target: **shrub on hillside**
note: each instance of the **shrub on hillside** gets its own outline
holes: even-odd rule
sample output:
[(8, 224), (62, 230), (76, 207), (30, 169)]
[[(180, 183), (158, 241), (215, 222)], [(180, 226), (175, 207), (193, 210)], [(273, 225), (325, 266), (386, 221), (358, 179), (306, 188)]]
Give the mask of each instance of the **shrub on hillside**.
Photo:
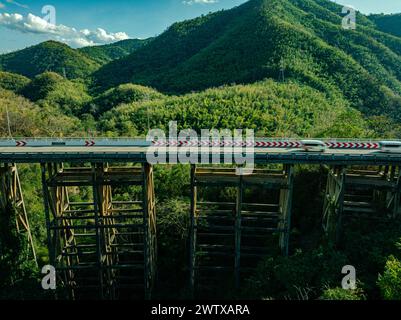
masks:
[(347, 260), (345, 255), (332, 249), (323, 247), (318, 248), (307, 252), (297, 251), (293, 256), (285, 257), (280, 256), (276, 257), (268, 257), (260, 264), (256, 273), (247, 282), (246, 295), (251, 295), (255, 298), (261, 298), (271, 296), (280, 299), (313, 299), (318, 298), (321, 294), (321, 288), (326, 286), (333, 287), (341, 283), (342, 275), (341, 271)]
[(0, 70), (0, 88), (8, 90), (15, 92), (18, 92), (30, 82), (30, 80), (29, 79), (25, 77), (20, 75), (7, 72), (1, 72)]
[(394, 257), (395, 256), (391, 256), (386, 263), (385, 269), (383, 274), (379, 276), (378, 281), (378, 285), (381, 291), (383, 298), (387, 300), (401, 300), (401, 261)]
[(127, 104), (140, 101), (157, 99), (163, 97), (163, 95), (155, 90), (144, 86), (127, 83), (114, 88), (108, 90), (93, 100), (86, 108), (86, 112), (95, 115), (93, 116), (98, 116), (121, 104)]
[(363, 290), (358, 288), (354, 290), (347, 290), (342, 288), (336, 287), (338, 288), (330, 288), (325, 290), (319, 299), (322, 300), (365, 300), (366, 298), (364, 294)]

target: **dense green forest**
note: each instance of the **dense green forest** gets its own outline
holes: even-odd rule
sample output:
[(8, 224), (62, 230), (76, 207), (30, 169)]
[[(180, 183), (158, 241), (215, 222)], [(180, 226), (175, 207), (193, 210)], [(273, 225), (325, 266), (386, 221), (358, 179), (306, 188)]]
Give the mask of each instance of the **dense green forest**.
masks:
[(392, 14), (388, 15), (382, 14), (374, 14), (367, 17), (374, 22), (377, 28), (381, 31), (391, 34), (395, 36), (401, 36), (401, 31), (399, 27), (401, 20), (401, 14)]
[[(398, 15), (365, 16), (358, 13), (356, 30), (344, 30), (341, 26), (341, 6), (327, 0), (252, 0), (236, 8), (218, 12), (174, 24), (158, 37), (145, 40), (126, 40), (109, 45), (75, 49), (54, 40), (0, 56), (0, 136), (9, 137), (8, 118), (12, 136), (91, 137), (145, 136), (149, 128), (167, 128), (168, 121), (176, 120), (180, 129), (253, 128), (259, 137), (401, 138), (401, 21)], [(346, 233), (339, 247), (333, 248), (324, 241), (321, 226), (322, 191), (326, 173), (322, 167), (296, 167), (294, 209), (290, 257), (282, 257), (273, 249), (241, 291), (225, 296), (261, 299), (401, 299), (401, 222), (379, 224), (366, 221), (346, 225)], [(159, 253), (159, 283), (158, 298), (186, 298), (189, 194), (189, 166), (159, 166), (155, 168)], [(13, 211), (0, 216), (0, 298), (47, 298), (39, 288), (39, 274), (29, 259), (22, 236), (12, 230)], [(39, 167), (25, 165), (20, 167), (24, 193), (41, 266), (48, 261)], [(360, 271), (357, 291), (347, 291), (340, 288), (341, 267), (351, 260)]]
[(152, 41), (152, 38), (142, 40), (138, 39), (129, 39), (106, 45), (101, 46), (97, 46), (85, 47), (77, 50), (85, 54), (97, 62), (101, 65), (103, 65), (114, 60), (127, 56), (143, 46), (147, 44)]
[(397, 94), (400, 90), (401, 70), (400, 50), (401, 40), (375, 29), (371, 21), (361, 15), (358, 20), (358, 27), (353, 33), (341, 28), (341, 7), (325, 1), (297, 0), (274, 0), (270, 1), (254, 0), (232, 10), (219, 12), (192, 20), (174, 24), (164, 33), (131, 55), (107, 64), (94, 73), (95, 86), (106, 88), (127, 82), (133, 82), (153, 87), (163, 92), (177, 94), (232, 83), (250, 83), (267, 77), (278, 79), (280, 66), (284, 65), (286, 77), (300, 81), (330, 95), (342, 95), (357, 109), (373, 115), (388, 114), (395, 119), (400, 115), (397, 111), (401, 102)]
[(79, 49), (71, 49), (68, 45), (55, 41), (49, 41), (18, 51), (0, 56), (0, 70), (4, 70), (26, 76), (31, 78), (45, 72), (55, 72), (68, 78), (68, 79), (85, 78), (89, 77), (92, 73), (103, 65), (113, 60), (121, 58), (130, 54), (151, 41), (151, 38), (146, 40), (130, 39), (121, 41), (107, 45), (99, 46), (86, 47)]
[(61, 75), (68, 74), (70, 78), (83, 78), (90, 75), (94, 71), (99, 68), (99, 64), (80, 52), (75, 50), (64, 44), (54, 41), (48, 41), (38, 45), (19, 51), (7, 54), (0, 57), (0, 69), (23, 75), (27, 77), (33, 77), (47, 71), (51, 71), (59, 73)]

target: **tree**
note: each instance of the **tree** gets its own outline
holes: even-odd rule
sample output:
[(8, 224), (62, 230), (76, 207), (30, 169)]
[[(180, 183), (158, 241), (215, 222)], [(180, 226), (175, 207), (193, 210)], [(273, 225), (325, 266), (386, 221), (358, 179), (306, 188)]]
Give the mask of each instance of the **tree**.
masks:
[(395, 256), (390, 256), (386, 263), (385, 269), (383, 274), (379, 276), (378, 281), (378, 285), (380, 289), (382, 295), (384, 299), (389, 300), (401, 300), (401, 261), (394, 257)]

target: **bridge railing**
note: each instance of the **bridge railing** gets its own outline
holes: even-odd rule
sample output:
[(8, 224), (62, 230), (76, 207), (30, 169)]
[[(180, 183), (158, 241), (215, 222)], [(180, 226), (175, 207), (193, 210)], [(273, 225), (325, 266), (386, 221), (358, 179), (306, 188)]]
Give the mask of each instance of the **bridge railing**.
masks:
[[(219, 147), (228, 146), (232, 146), (237, 147), (246, 146), (258, 148), (300, 148), (304, 139), (298, 138), (264, 138), (260, 137), (256, 138), (251, 141), (245, 139), (241, 140), (216, 140), (199, 138), (198, 140), (189, 140), (173, 138), (168, 138), (161, 140), (149, 141), (142, 137), (96, 138), (63, 138), (33, 137), (31, 138), (0, 138), (0, 147), (147, 147), (152, 145), (161, 146), (202, 146), (206, 147), (211, 146)], [(318, 140), (324, 142), (328, 148), (337, 149), (341, 149), (345, 148), (352, 149), (378, 149), (380, 146), (378, 139), (355, 139), (333, 138), (317, 138), (312, 140)]]

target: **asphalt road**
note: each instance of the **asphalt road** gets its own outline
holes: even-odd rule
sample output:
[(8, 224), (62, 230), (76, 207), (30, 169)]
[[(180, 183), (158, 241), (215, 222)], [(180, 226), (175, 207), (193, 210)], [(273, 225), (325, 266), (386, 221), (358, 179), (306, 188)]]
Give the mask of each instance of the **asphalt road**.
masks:
[[(109, 154), (107, 153), (116, 154), (137, 154), (146, 153), (150, 147), (67, 147), (63, 146), (61, 147), (0, 147), (0, 154), (63, 154), (67, 153), (84, 154)], [(382, 154), (379, 150), (375, 149), (371, 150), (367, 149), (329, 149), (320, 154), (349, 155), (359, 155)], [(290, 149), (282, 148), (254, 148), (254, 152), (258, 154), (284, 154), (295, 153), (304, 154), (306, 153), (311, 154), (317, 152), (306, 152), (299, 149), (289, 148)], [(165, 147), (158, 147), (159, 152), (169, 151), (170, 149)], [(177, 152), (177, 149), (184, 150), (183, 146), (182, 148), (171, 148), (172, 152)], [(245, 152), (245, 149), (237, 148), (237, 152)], [(194, 148), (193, 152), (197, 150), (201, 153), (202, 148)], [(224, 153), (224, 148), (220, 148), (220, 153)], [(186, 147), (185, 150), (189, 150)], [(209, 149), (213, 151), (213, 148)]]
[[(112, 147), (79, 147), (53, 146), (51, 147), (0, 147), (0, 163), (34, 163), (57, 162), (73, 162), (77, 163), (88, 162), (110, 163), (117, 162), (137, 162), (141, 163), (150, 162), (146, 154), (151, 147), (132, 147), (128, 146)], [(388, 154), (376, 149), (329, 149), (324, 152), (306, 152), (299, 149), (289, 148), (254, 148), (253, 162), (259, 164), (275, 163), (286, 164), (316, 164), (339, 165), (401, 165), (401, 154)], [(157, 147), (160, 161), (160, 153), (166, 152), (167, 160), (161, 163), (177, 163), (177, 157), (171, 157), (168, 151), (183, 153), (193, 148), (187, 147), (175, 148), (161, 147)], [(224, 148), (214, 153), (211, 147), (210, 151), (215, 157), (216, 153), (220, 158), (220, 163), (224, 163), (225, 159)], [(232, 151), (234, 154), (234, 162), (238, 163), (238, 159), (235, 155), (240, 155), (247, 150), (240, 148), (234, 148)], [(195, 147), (193, 151), (199, 151), (197, 163), (204, 163), (203, 159), (205, 154), (201, 149)], [(208, 151), (209, 162), (214, 162)], [(247, 153), (247, 164), (251, 161)]]

